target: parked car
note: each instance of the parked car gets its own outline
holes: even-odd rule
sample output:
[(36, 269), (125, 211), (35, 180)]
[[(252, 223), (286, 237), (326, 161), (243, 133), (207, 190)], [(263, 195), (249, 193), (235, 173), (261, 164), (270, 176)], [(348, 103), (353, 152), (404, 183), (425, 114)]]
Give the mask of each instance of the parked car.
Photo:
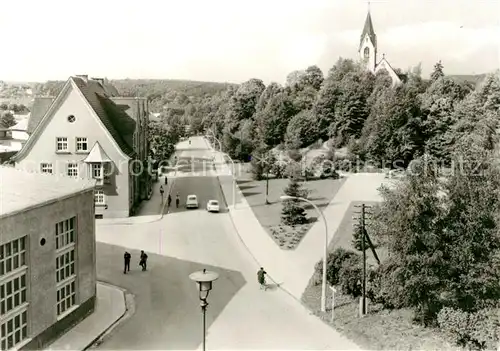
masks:
[(188, 195), (187, 197), (186, 204), (186, 208), (197, 208), (199, 207), (198, 200), (196, 195)]
[(206, 208), (208, 212), (218, 212), (220, 211), (219, 202), (216, 200), (209, 200), (207, 204)]

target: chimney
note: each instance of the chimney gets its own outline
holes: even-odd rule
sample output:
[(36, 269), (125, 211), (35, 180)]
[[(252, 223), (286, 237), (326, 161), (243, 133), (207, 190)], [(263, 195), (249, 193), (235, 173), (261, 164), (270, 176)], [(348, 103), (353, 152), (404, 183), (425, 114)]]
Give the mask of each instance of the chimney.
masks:
[(92, 77), (91, 79), (98, 82), (103, 88), (104, 86), (104, 78), (98, 78)]
[(75, 76), (84, 80), (86, 83), (88, 80), (88, 75), (77, 75)]

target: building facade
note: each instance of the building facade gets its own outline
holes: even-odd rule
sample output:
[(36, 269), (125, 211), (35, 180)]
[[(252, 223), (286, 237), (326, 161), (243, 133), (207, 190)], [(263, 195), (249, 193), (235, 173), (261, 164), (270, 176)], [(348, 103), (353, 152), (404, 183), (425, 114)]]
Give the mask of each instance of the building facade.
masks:
[(141, 201), (149, 198), (152, 189), (148, 158), (148, 104), (146, 98), (120, 98), (116, 90), (101, 79), (91, 78), (87, 76), (76, 76), (69, 78), (56, 98), (44, 97), (35, 99), (28, 125), (29, 139), (19, 153), (12, 158), (17, 168), (38, 172), (38, 171), (66, 176), (93, 179), (97, 180), (96, 197), (96, 218), (111, 217), (127, 217), (133, 214), (135, 209)]
[(378, 52), (377, 37), (374, 29), (370, 11), (368, 12), (360, 39), (360, 42), (358, 51), (361, 61), (366, 68), (368, 70), (375, 74), (381, 70), (386, 70), (391, 78), (394, 85), (401, 83), (401, 79), (389, 63), (385, 57), (385, 54), (382, 55), (382, 58), (379, 62), (377, 56)]
[(93, 312), (96, 298), (96, 274), (95, 231), (93, 181), (58, 177), (54, 175), (30, 173), (10, 167), (0, 167), (0, 197), (2, 201), (0, 208), (0, 281), (0, 349), (42, 349), (75, 324)]

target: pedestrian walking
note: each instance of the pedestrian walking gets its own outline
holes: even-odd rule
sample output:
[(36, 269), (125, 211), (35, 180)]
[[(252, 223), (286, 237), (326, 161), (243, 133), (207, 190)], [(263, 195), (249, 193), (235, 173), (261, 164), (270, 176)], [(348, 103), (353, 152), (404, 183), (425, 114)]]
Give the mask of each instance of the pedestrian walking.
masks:
[(177, 194), (176, 197), (176, 207), (179, 208), (180, 201), (179, 194)]
[(170, 193), (168, 196), (168, 207), (170, 207), (172, 199)]
[(164, 190), (162, 185), (160, 185), (160, 189), (159, 189), (161, 196), (161, 201), (163, 204), (163, 200)]
[(131, 255), (130, 253), (126, 251), (124, 254), (124, 273), (125, 275), (127, 271), (130, 271), (130, 267)]
[(263, 268), (262, 266), (259, 271), (257, 273), (258, 282), (260, 285), (260, 289), (264, 289), (265, 291), (267, 290), (267, 286), (265, 280), (265, 275), (267, 274)]
[(141, 249), (140, 260), (139, 264), (142, 268), (142, 271), (146, 271), (147, 267), (147, 261), (148, 257), (146, 253), (142, 250)]
[(166, 186), (168, 183), (168, 179), (166, 175), (165, 176), (165, 182), (164, 180)]

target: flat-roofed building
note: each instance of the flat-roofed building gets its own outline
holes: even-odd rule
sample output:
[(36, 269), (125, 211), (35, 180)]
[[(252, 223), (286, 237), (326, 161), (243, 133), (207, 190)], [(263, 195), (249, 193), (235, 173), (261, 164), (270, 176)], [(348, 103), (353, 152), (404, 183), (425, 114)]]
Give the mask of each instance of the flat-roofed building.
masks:
[(86, 179), (72, 178), (43, 173), (32, 173), (1, 165), (0, 170), (0, 349), (41, 349), (95, 310), (94, 309), (96, 292), (96, 262), (95, 245), (94, 192), (95, 181)]

